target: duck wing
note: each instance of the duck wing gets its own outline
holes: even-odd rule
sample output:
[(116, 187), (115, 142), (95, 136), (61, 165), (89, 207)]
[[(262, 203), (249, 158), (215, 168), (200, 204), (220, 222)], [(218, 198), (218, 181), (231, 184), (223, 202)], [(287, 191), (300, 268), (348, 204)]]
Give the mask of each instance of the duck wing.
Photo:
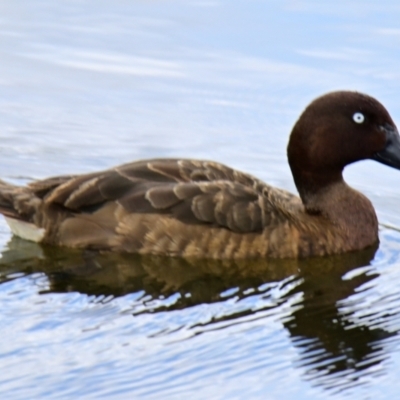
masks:
[(163, 159), (155, 159), (126, 164), (109, 170), (83, 175), (51, 178), (30, 184), (28, 188), (48, 206), (58, 206), (74, 214), (93, 213), (112, 201), (123, 207), (126, 214), (156, 214), (172, 217), (186, 224), (210, 224), (214, 226), (226, 228), (234, 232), (244, 233), (261, 231), (264, 227), (286, 217), (288, 202), (298, 198), (286, 192), (270, 187), (253, 177), (218, 163), (206, 161)]

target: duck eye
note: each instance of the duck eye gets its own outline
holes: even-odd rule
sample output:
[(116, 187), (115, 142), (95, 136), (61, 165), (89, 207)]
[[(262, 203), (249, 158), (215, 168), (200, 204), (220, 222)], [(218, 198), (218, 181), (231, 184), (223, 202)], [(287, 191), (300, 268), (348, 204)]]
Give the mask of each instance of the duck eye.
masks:
[(356, 112), (353, 116), (353, 120), (358, 124), (360, 124), (364, 122), (365, 118), (363, 114), (359, 112)]

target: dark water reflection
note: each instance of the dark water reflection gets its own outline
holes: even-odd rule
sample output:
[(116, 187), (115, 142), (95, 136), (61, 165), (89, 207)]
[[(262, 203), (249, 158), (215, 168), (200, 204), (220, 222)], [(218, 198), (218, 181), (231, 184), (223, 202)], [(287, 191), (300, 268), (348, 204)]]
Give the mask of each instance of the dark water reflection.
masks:
[[(347, 182), (371, 198), (381, 223), (396, 228), (382, 230), (380, 250), (331, 258), (301, 261), (225, 263), (197, 262), (62, 251), (12, 240), (4, 221), (0, 219), (0, 393), (6, 399), (183, 399), (320, 399), (329, 396), (340, 399), (397, 398), (400, 390), (399, 311), (400, 251), (399, 172), (370, 161), (353, 165), (344, 171)], [(248, 172), (275, 186), (295, 191), (285, 154), (288, 132), (308, 101), (329, 90), (346, 89), (368, 92), (384, 103), (398, 125), (400, 120), (399, 28), (400, 6), (389, 0), (325, 3), (315, 0), (281, 1), (253, 0), (83, 1), (16, 0), (0, 3), (0, 178), (20, 183), (52, 175), (87, 172), (138, 159), (157, 157), (184, 157), (216, 160)]]
[[(295, 362), (296, 367), (302, 371), (302, 375), (313, 384), (335, 392), (358, 384), (359, 379), (368, 374), (376, 375), (376, 367), (389, 357), (385, 349), (384, 340), (396, 336), (398, 331), (382, 328), (378, 322), (383, 317), (372, 310), (354, 323), (356, 309), (343, 306), (355, 293), (366, 295), (373, 285), (365, 286), (379, 277), (378, 271), (369, 266), (377, 248), (356, 253), (308, 260), (272, 260), (234, 261), (188, 260), (133, 255), (99, 254), (95, 252), (63, 250), (45, 247), (13, 238), (2, 256), (0, 274), (2, 283), (27, 275), (44, 274), (48, 281), (47, 287), (40, 289), (40, 294), (77, 292), (95, 297), (93, 301), (106, 303), (117, 297), (136, 292), (142, 293), (125, 313), (129, 313), (136, 319), (143, 315), (170, 312), (181, 310), (205, 303), (226, 303), (233, 300), (237, 305), (246, 304), (246, 299), (258, 299), (259, 307), (254, 300), (237, 309), (229, 307), (223, 312), (200, 323), (194, 320), (169, 332), (168, 327), (155, 335), (173, 334), (176, 330), (184, 328), (192, 332), (192, 336), (258, 319), (269, 323), (265, 313), (281, 306), (291, 298), (290, 311), (279, 318), (289, 334), (294, 347), (298, 349), (298, 358)], [(399, 311), (384, 313), (385, 322), (396, 316)]]
[(369, 265), (376, 251), (372, 249), (366, 252), (316, 261), (316, 265), (312, 263), (305, 263), (299, 274), (303, 281), (293, 291), (302, 293), (303, 297), (300, 308), (294, 311), (290, 319), (283, 324), (289, 331), (295, 346), (302, 350), (299, 364), (305, 371), (305, 375), (319, 384), (334, 391), (340, 391), (345, 386), (357, 384), (358, 377), (363, 374), (367, 374), (389, 356), (383, 352), (383, 346), (378, 344), (384, 339), (397, 335), (397, 332), (391, 332), (376, 326), (375, 316), (372, 312), (365, 320), (356, 325), (352, 320), (354, 310), (341, 310), (341, 303), (357, 292), (361, 286), (379, 276), (375, 270), (372, 274), (368, 269), (350, 279), (343, 280), (344, 276), (359, 267)]

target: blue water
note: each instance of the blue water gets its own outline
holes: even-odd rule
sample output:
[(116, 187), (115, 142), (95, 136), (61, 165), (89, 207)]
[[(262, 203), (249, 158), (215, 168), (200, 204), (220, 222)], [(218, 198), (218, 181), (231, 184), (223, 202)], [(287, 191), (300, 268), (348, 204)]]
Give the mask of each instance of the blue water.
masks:
[[(161, 399), (281, 399), (394, 399), (400, 391), (400, 316), (400, 253), (399, 172), (370, 161), (348, 167), (345, 175), (348, 182), (372, 199), (381, 223), (381, 243), (378, 251), (318, 260), (275, 262), (211, 263), (122, 256), (105, 256), (40, 247), (11, 237), (5, 222), (0, 219), (0, 335), (0, 391), (6, 399)], [(251, 0), (82, 1), (17, 0), (0, 3), (0, 178), (20, 183), (47, 176), (91, 171), (136, 159), (155, 157), (191, 157), (217, 160), (253, 174), (274, 185), (295, 191), (285, 153), (288, 134), (300, 112), (315, 97), (330, 90), (349, 89), (365, 92), (379, 99), (400, 125), (400, 6), (390, 1), (273, 1)]]

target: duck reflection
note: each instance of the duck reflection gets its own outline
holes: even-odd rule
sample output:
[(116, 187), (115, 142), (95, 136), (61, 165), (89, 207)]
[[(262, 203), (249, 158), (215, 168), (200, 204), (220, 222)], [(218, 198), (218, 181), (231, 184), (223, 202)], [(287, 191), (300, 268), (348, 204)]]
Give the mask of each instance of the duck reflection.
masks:
[[(221, 302), (233, 297), (238, 303), (250, 296), (268, 297), (268, 291), (277, 285), (289, 287), (276, 302), (275, 307), (296, 297), (300, 300), (293, 306), (290, 316), (282, 317), (282, 322), (288, 331), (295, 347), (299, 349), (299, 364), (309, 378), (326, 387), (338, 387), (337, 377), (344, 385), (346, 375), (362, 372), (367, 374), (370, 367), (381, 363), (385, 356), (380, 344), (383, 339), (397, 334), (380, 329), (371, 317), (358, 324), (352, 322), (352, 311), (343, 309), (343, 303), (364, 284), (379, 276), (370, 268), (354, 270), (369, 265), (377, 248), (371, 248), (364, 251), (331, 257), (302, 260), (254, 260), (230, 261), (193, 260), (120, 254), (103, 254), (87, 251), (74, 251), (40, 246), (14, 237), (2, 255), (0, 263), (0, 282), (15, 278), (15, 273), (31, 274), (39, 272), (48, 275), (49, 287), (45, 292), (63, 292), (74, 291), (97, 296), (120, 296), (135, 292), (143, 292), (143, 307), (138, 311), (133, 309), (132, 314), (155, 312), (181, 309), (203, 303)], [(221, 321), (232, 320), (239, 322), (243, 315), (256, 315), (272, 306), (269, 302), (264, 308), (249, 308), (218, 317), (211, 317), (206, 327), (208, 331)], [(175, 295), (176, 300), (172, 304), (165, 302), (150, 303), (147, 299), (163, 299)], [(232, 294), (225, 295), (233, 287)]]
[[(304, 368), (309, 379), (315, 379), (319, 385), (339, 391), (343, 387), (354, 386), (366, 370), (374, 371), (372, 367), (381, 363), (388, 356), (383, 353), (383, 339), (397, 335), (397, 332), (390, 332), (378, 327), (377, 320), (371, 313), (362, 322), (354, 323), (354, 312), (344, 305), (352, 303), (347, 299), (357, 292), (362, 291), (362, 285), (380, 276), (370, 268), (354, 271), (357, 267), (368, 266), (375, 255), (376, 248), (358, 252), (326, 258), (315, 259), (310, 262), (302, 262), (298, 276), (301, 281), (287, 296), (302, 292), (302, 300), (299, 308), (293, 311), (290, 319), (284, 322), (296, 347), (300, 349), (300, 365)], [(394, 317), (388, 314), (387, 318)]]

